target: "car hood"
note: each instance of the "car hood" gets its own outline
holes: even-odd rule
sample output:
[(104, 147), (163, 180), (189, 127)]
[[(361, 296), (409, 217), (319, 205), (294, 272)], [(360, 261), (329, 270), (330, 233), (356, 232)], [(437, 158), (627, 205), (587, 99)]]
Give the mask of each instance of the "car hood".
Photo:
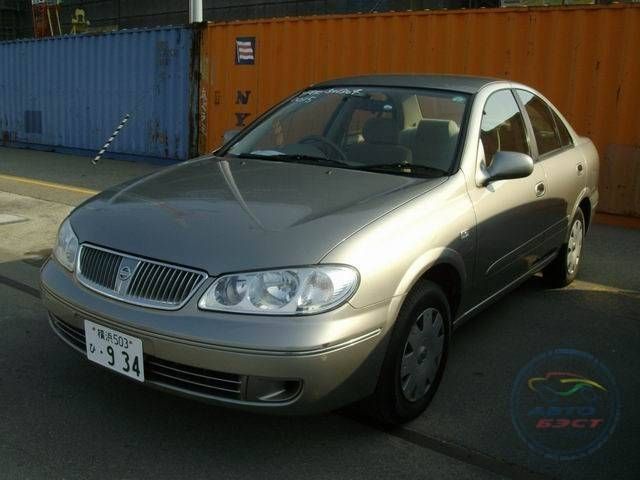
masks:
[(205, 157), (174, 166), (105, 191), (88, 201), (73, 212), (70, 221), (80, 241), (140, 256), (204, 270), (213, 275), (228, 272), (317, 263), (333, 248), (352, 234), (391, 210), (443, 182), (445, 178), (425, 179), (295, 163)]

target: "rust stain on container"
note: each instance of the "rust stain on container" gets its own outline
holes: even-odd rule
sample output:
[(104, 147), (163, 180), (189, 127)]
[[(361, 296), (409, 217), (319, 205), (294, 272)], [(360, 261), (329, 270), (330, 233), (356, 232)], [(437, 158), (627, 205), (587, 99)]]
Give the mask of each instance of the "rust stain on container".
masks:
[[(637, 156), (630, 153), (640, 146), (640, 131), (636, 120), (640, 107), (640, 62), (636, 51), (640, 41), (640, 4), (583, 7), (492, 9), (323, 16), (209, 24), (203, 33), (201, 49), (201, 73), (199, 133), (201, 154), (220, 145), (224, 131), (246, 125), (267, 109), (294, 92), (315, 82), (342, 76), (376, 73), (444, 73), (495, 76), (528, 84), (541, 91), (555, 103), (580, 134), (591, 137), (598, 147), (605, 171), (614, 163), (629, 166), (622, 169), (632, 175), (605, 174), (601, 182), (601, 211), (640, 215), (640, 205), (626, 202), (638, 197), (640, 169), (636, 168)], [(255, 37), (255, 64), (236, 64), (236, 40), (241, 37)], [(605, 182), (618, 182), (620, 188)], [(618, 192), (626, 191), (623, 199)]]

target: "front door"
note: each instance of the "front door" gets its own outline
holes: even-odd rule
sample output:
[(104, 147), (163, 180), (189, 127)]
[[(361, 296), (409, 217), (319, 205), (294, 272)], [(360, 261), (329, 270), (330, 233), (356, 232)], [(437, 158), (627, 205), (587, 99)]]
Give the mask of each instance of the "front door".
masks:
[[(477, 222), (477, 253), (475, 275), (476, 290), (484, 298), (502, 289), (530, 270), (543, 254), (543, 240), (546, 221), (543, 202), (546, 192), (546, 179), (543, 165), (536, 163), (532, 174), (524, 178), (495, 181), (485, 186), (477, 186), (469, 192), (475, 209)], [(532, 155), (530, 143), (522, 114), (511, 90), (501, 90), (492, 94), (487, 100), (483, 112), (478, 153), (478, 168), (482, 168), (482, 162), (489, 166), (495, 153), (499, 151), (512, 151)]]

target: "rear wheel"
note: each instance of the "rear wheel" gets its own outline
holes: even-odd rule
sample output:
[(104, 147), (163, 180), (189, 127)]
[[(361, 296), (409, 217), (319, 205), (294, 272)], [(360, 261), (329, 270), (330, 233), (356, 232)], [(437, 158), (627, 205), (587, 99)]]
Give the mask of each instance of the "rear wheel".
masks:
[(576, 278), (580, 264), (582, 254), (585, 230), (585, 219), (582, 211), (579, 207), (571, 223), (569, 233), (569, 237), (567, 241), (561, 248), (558, 255), (551, 264), (543, 270), (543, 276), (548, 285), (554, 288), (560, 288), (569, 285)]
[(368, 401), (369, 411), (380, 421), (386, 424), (400, 424), (419, 416), (426, 408), (431, 401), (440, 383), (447, 359), (451, 327), (451, 315), (448, 301), (442, 289), (431, 281), (423, 281), (414, 288), (407, 297), (402, 307), (393, 330), (375, 393)]

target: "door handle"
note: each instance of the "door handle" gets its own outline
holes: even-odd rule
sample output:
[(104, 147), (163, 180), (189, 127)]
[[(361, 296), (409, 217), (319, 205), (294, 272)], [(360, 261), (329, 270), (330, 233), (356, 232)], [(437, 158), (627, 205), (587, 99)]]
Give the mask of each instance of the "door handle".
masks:
[(536, 184), (535, 188), (535, 192), (537, 197), (540, 197), (544, 195), (546, 191), (546, 186), (545, 188), (544, 182), (540, 182)]
[(578, 163), (577, 165), (577, 169), (578, 175), (582, 175), (583, 171), (584, 171), (584, 167), (582, 163)]

